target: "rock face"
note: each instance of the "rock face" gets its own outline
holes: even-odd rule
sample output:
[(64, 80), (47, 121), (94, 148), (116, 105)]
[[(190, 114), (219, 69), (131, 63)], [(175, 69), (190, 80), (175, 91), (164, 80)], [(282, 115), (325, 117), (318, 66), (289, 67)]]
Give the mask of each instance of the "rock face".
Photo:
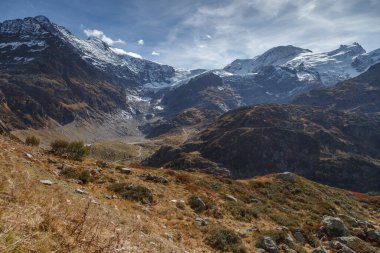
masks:
[(326, 216), (325, 216), (322, 221), (321, 224), (323, 226), (323, 230), (328, 236), (333, 237), (338, 237), (347, 236), (350, 234), (347, 228), (341, 219), (336, 217)]
[[(162, 166), (180, 169), (196, 169), (215, 174), (222, 170), (227, 169), (233, 178), (246, 178), (276, 172), (292, 172), (322, 183), (358, 191), (364, 191), (379, 190), (380, 171), (379, 162), (380, 121), (378, 117), (380, 96), (377, 88), (380, 82), (379, 70), (380, 64), (377, 64), (361, 75), (353, 79), (345, 81), (333, 88), (319, 90), (309, 93), (315, 96), (306, 95), (295, 100), (295, 104), (281, 105), (273, 104), (259, 105), (252, 107), (244, 107), (229, 112), (218, 118), (214, 124), (204, 128), (198, 135), (179, 147), (163, 147), (144, 162), (153, 166)], [(355, 94), (364, 94), (368, 97), (363, 100)], [(353, 87), (357, 91), (351, 92), (348, 86)], [(329, 100), (325, 99), (325, 94), (329, 94)], [(318, 107), (311, 101), (318, 101)]]

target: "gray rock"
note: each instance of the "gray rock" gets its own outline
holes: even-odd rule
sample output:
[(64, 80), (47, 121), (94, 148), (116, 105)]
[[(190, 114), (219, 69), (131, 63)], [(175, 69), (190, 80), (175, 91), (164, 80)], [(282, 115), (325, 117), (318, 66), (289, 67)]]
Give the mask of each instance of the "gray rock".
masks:
[(253, 226), (253, 227), (245, 229), (239, 229), (238, 233), (239, 233), (240, 236), (245, 237), (252, 233), (252, 232), (257, 231), (257, 227)]
[(327, 252), (323, 247), (320, 247), (313, 249), (312, 253), (327, 253)]
[(195, 223), (196, 223), (201, 226), (207, 226), (208, 224), (208, 222), (207, 218), (197, 217), (195, 219)]
[(156, 183), (160, 183), (165, 185), (169, 184), (169, 180), (166, 178), (162, 176), (153, 175), (149, 173), (145, 173), (140, 177), (144, 180), (147, 181), (151, 181)]
[(305, 244), (306, 240), (304, 236), (301, 231), (297, 230), (293, 233), (293, 236), (298, 243), (300, 243)]
[(380, 245), (380, 230), (371, 230), (367, 231), (367, 234), (368, 238), (374, 241), (379, 245)]
[(338, 251), (341, 253), (357, 253), (342, 243), (338, 241), (330, 241), (329, 244), (332, 249), (340, 250)]
[(206, 210), (207, 208), (207, 207), (203, 200), (199, 197), (195, 197), (190, 200), (190, 204), (189, 202), (191, 208), (199, 211)]
[(40, 180), (40, 184), (41, 183), (45, 185), (51, 185), (54, 183), (52, 181), (48, 180)]
[(263, 245), (262, 245), (264, 249), (270, 253), (277, 253), (279, 249), (278, 248), (277, 244), (269, 237), (268, 236), (264, 236), (263, 239)]
[(283, 172), (285, 173), (280, 173), (275, 175), (275, 178), (285, 181), (292, 183), (294, 183), (296, 178), (296, 175), (294, 173), (288, 172)]
[(132, 173), (132, 170), (128, 168), (119, 168), (117, 169), (120, 173), (128, 175)]
[(238, 201), (235, 197), (229, 194), (225, 194), (225, 198), (228, 200), (236, 202)]
[(79, 188), (78, 188), (74, 190), (76, 191), (75, 192), (80, 194), (84, 194), (85, 195), (89, 193), (84, 190)]
[(321, 224), (323, 226), (323, 230), (328, 236), (333, 237), (338, 237), (350, 235), (350, 234), (347, 228), (344, 224), (342, 220), (340, 218), (328, 216), (324, 216), (322, 221)]

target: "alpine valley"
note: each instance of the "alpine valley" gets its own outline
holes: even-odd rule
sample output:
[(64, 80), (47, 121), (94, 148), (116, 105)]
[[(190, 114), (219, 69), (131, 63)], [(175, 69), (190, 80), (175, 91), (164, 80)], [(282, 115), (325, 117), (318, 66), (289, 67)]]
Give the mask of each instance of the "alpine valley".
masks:
[(358, 43), (342, 45), (329, 52), (318, 52), (290, 45), (274, 47), (251, 59), (237, 59), (221, 69), (182, 69), (150, 61), (118, 49), (96, 37), (78, 38), (65, 28), (53, 23), (45, 15), (4, 21), (0, 25), (0, 191), (0, 252), (205, 252), (375, 253), (380, 251), (380, 49), (368, 52)]

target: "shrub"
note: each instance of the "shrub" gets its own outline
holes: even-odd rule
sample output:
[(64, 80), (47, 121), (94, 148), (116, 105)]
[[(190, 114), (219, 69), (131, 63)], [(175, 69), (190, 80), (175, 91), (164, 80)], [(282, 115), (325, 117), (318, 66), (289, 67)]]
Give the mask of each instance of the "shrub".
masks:
[(206, 237), (205, 242), (215, 250), (219, 250), (224, 252), (228, 251), (236, 253), (243, 253), (247, 252), (246, 248), (245, 248), (241, 239), (235, 232), (222, 226), (216, 226), (210, 230), (209, 235)]
[(66, 151), (68, 156), (68, 158), (75, 160), (81, 160), (87, 153), (88, 155), (88, 149), (84, 144), (82, 141), (74, 141), (68, 144)]
[(77, 179), (79, 178), (80, 174), (77, 170), (71, 167), (66, 167), (62, 170), (61, 175), (62, 175), (68, 178)]
[(28, 136), (25, 141), (25, 144), (29, 146), (39, 146), (40, 142), (39, 138), (38, 138), (35, 136)]
[(66, 156), (67, 158), (75, 160), (81, 160), (84, 156), (88, 154), (89, 149), (84, 144), (82, 141), (77, 141), (69, 142), (65, 140), (55, 140), (50, 144), (51, 148), (51, 152), (56, 155), (62, 156)]
[(236, 219), (242, 221), (250, 222), (253, 218), (258, 218), (258, 212), (254, 209), (248, 206), (244, 203), (240, 201), (237, 202), (233, 201), (226, 201), (225, 206), (226, 210)]
[(130, 184), (122, 183), (114, 183), (108, 188), (112, 191), (113, 191), (118, 194), (125, 199), (140, 202), (144, 204), (151, 204), (153, 201), (153, 195), (151, 191), (147, 188), (142, 186)]
[(51, 151), (53, 154), (62, 156), (63, 155), (65, 154), (66, 150), (69, 145), (69, 142), (65, 140), (59, 139), (60, 140), (56, 140), (50, 143)]
[(85, 184), (86, 184), (93, 181), (93, 178), (89, 170), (85, 170), (81, 172), (78, 178), (80, 180)]

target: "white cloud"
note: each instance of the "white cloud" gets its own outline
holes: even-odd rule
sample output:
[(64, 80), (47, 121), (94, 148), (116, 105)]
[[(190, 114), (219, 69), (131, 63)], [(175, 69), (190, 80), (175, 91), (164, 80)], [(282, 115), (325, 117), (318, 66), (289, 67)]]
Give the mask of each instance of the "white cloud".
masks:
[(140, 55), (136, 53), (132, 52), (128, 52), (122, 49), (118, 48), (110, 47), (110, 49), (114, 52), (119, 55), (126, 55), (136, 58), (142, 59), (144, 58)]
[(153, 50), (151, 54), (154, 56), (159, 56), (161, 54), (158, 52), (154, 51)]
[(230, 1), (226, 0), (221, 0), (217, 3), (205, 4), (183, 15), (183, 18), (172, 27), (165, 40), (157, 45), (161, 54), (160, 61), (166, 64), (175, 64), (179, 67), (190, 68), (221, 68), (238, 58), (251, 58), (275, 46), (284, 45), (292, 45), (310, 49), (314, 51), (326, 51), (335, 49), (341, 44), (347, 44), (356, 41), (362, 44), (366, 49), (371, 50), (379, 47), (380, 33), (380, 18), (378, 14), (380, 10), (380, 2), (373, 0), (369, 1), (359, 0), (355, 1), (337, 0), (333, 1), (325, 0), (239, 0)]
[(140, 46), (143, 46), (144, 45), (144, 41), (145, 40), (142, 39), (138, 40), (137, 44)]
[(95, 37), (100, 39), (108, 45), (113, 46), (111, 45), (118, 44), (125, 44), (125, 41), (124, 41), (120, 39), (114, 40), (111, 38), (105, 35), (104, 32), (96, 29), (84, 29), (83, 31), (87, 37)]

